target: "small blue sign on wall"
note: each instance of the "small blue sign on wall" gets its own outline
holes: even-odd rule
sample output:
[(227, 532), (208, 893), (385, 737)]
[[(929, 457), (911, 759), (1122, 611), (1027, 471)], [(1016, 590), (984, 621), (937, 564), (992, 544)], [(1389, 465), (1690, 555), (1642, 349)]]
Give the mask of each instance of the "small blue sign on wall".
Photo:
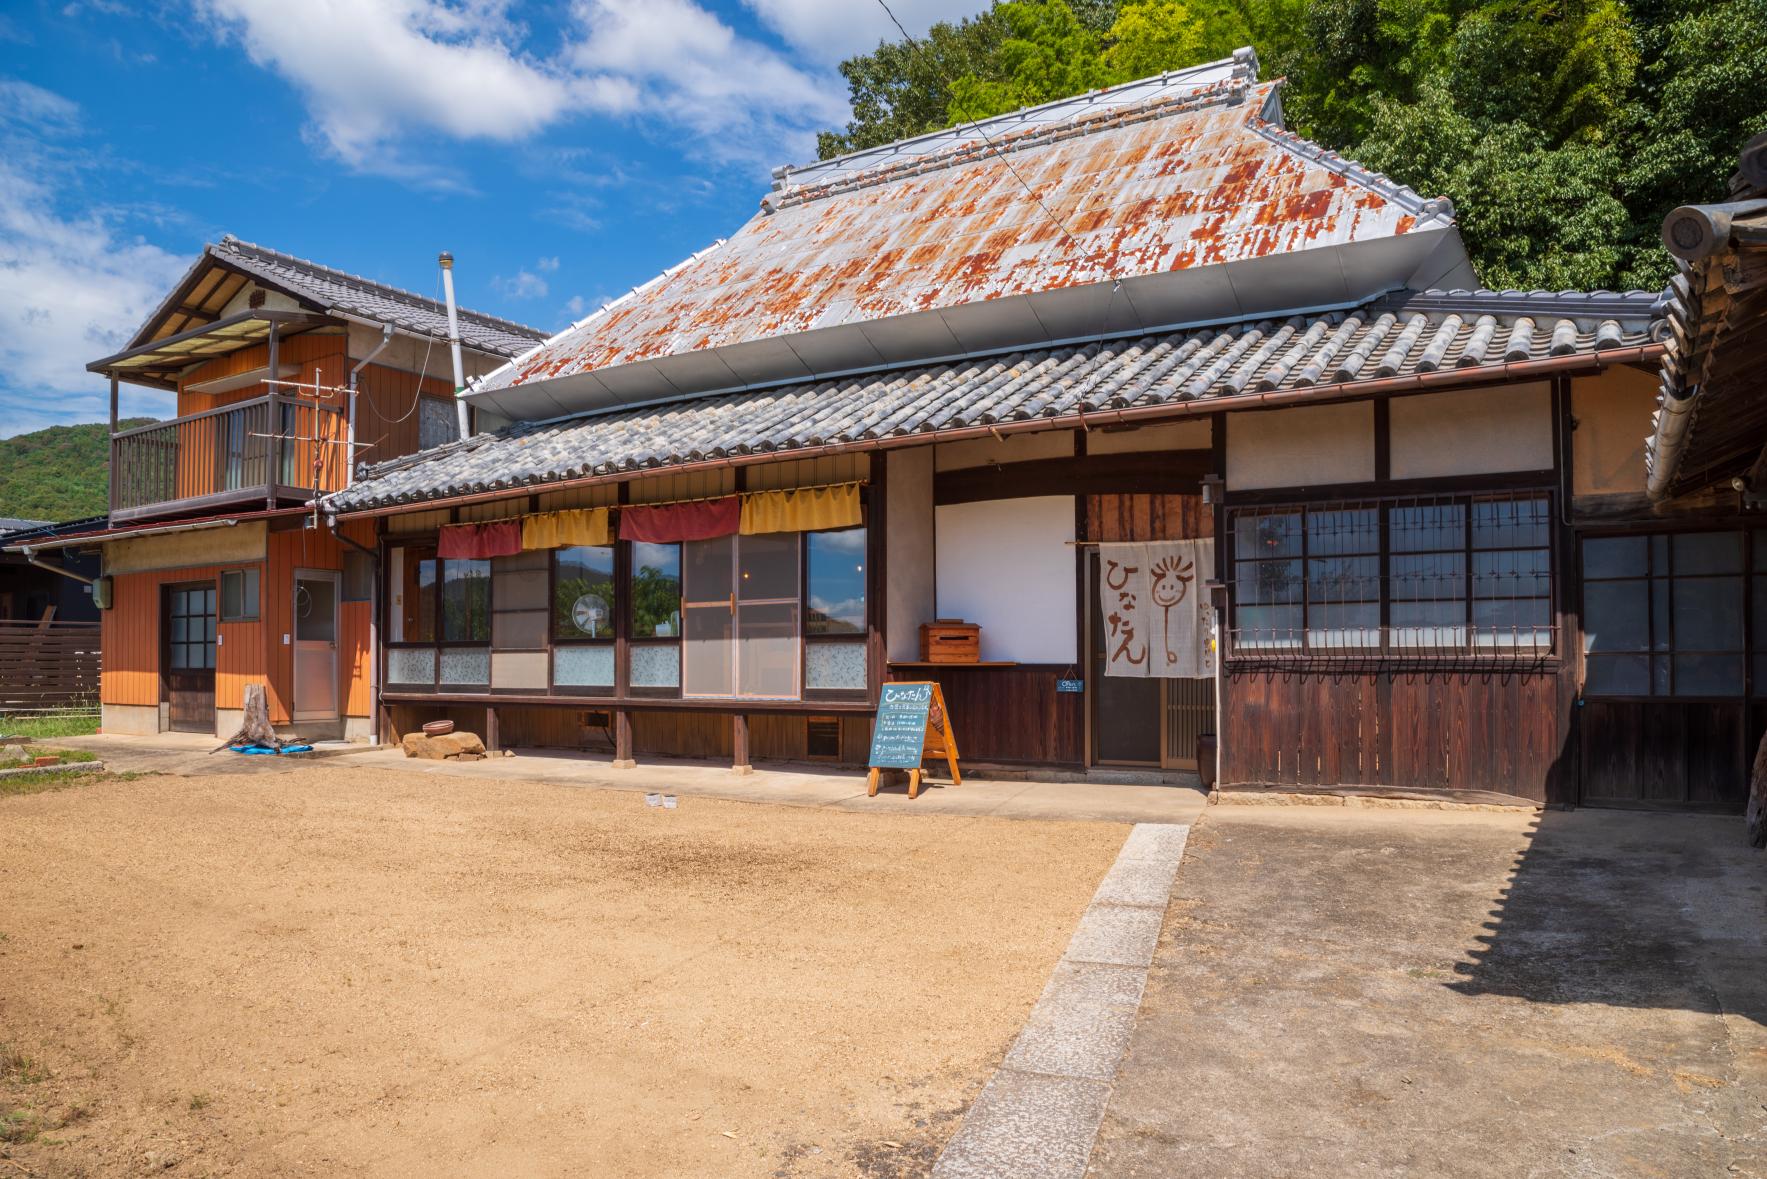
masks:
[(1084, 679), (1057, 679), (1057, 693), (1084, 693)]

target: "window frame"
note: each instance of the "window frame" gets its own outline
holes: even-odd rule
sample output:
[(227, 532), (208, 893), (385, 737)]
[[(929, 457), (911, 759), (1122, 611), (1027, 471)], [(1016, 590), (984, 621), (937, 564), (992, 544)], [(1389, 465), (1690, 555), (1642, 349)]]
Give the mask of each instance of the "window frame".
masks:
[[(485, 604), (485, 639), (443, 639), (444, 628), (443, 597), (448, 560), (438, 556), (435, 535), (420, 535), (409, 537), (397, 537), (387, 548), (387, 559), (382, 562), (382, 578), (390, 580), (394, 563), (391, 559), (392, 550), (402, 550), (400, 561), (401, 573), (415, 561), (435, 560), (436, 577), (430, 588), (434, 634), (433, 638), (421, 639), (382, 637), (382, 649), (425, 649), (432, 652), (431, 679), (426, 683), (393, 682), (390, 678), (392, 660), (383, 655), (380, 683), (400, 694), (456, 695), (461, 694), (488, 695), (492, 692), (489, 676), (484, 684), (444, 681), (442, 677), (442, 654), (446, 649), (483, 649), (490, 655), (494, 633), (494, 575), (487, 569)], [(390, 586), (385, 586), (381, 608), (381, 635), (390, 637), (394, 599)], [(489, 567), (491, 559), (483, 559)]]
[[(800, 699), (808, 701), (864, 700), (868, 698), (873, 653), (869, 642), (873, 609), (870, 578), (872, 561), (869, 519), (862, 519), (860, 524), (838, 529), (828, 529), (800, 532), (800, 664), (799, 673)], [(865, 569), (861, 577), (861, 592), (865, 596), (859, 634), (811, 634), (809, 625), (810, 601), (811, 536), (832, 535), (847, 532), (863, 533), (862, 551)], [(810, 651), (812, 644), (844, 644), (859, 645), (866, 660), (866, 683), (857, 688), (814, 688), (809, 685), (809, 667)]]
[[(1223, 561), (1229, 595), (1224, 658), (1229, 665), (1367, 662), (1411, 666), (1441, 661), (1497, 666), (1554, 666), (1564, 658), (1558, 608), (1563, 590), (1555, 492), (1551, 487), (1520, 484), (1472, 489), (1423, 487), (1406, 493), (1382, 493), (1364, 487), (1328, 489), (1328, 493), (1312, 497), (1274, 492), (1229, 498), (1224, 505), (1219, 543), (1227, 546)], [(1378, 552), (1353, 554), (1362, 558), (1377, 556), (1378, 642), (1362, 646), (1314, 645), (1311, 612), (1309, 561), (1320, 559), (1312, 552), (1310, 520), (1313, 513), (1375, 509)], [(1477, 602), (1499, 600), (1477, 595), (1477, 555), (1495, 552), (1542, 552), (1546, 554), (1546, 621), (1525, 628), (1545, 635), (1545, 642), (1505, 646), (1484, 640), (1474, 621)], [(1460, 605), (1460, 619), (1451, 626), (1465, 629), (1463, 641), (1452, 644), (1396, 644), (1394, 631), (1447, 630), (1450, 624), (1394, 626), (1393, 557), (1459, 554), (1459, 597), (1441, 599)], [(1258, 628), (1242, 628), (1239, 566), (1263, 561), (1300, 563), (1299, 619), (1294, 640), (1286, 643), (1246, 641)], [(1483, 502), (1530, 502), (1543, 503), (1544, 540), (1538, 545), (1474, 545), (1476, 504)], [(1461, 505), (1460, 544), (1454, 548), (1404, 550), (1393, 547), (1393, 509), (1440, 504)], [(1291, 514), (1298, 518), (1299, 550), (1285, 557), (1241, 559), (1238, 549), (1240, 519)], [(1508, 600), (1536, 601), (1538, 594)]]
[[(262, 568), (255, 565), (221, 570), (217, 582), (216, 616), (218, 623), (249, 623), (262, 621)], [(230, 577), (238, 577), (250, 585), (253, 592), (249, 613), (244, 608), (244, 588), (241, 592), (242, 608), (238, 614), (228, 614), (226, 606), (227, 582)]]
[[(1582, 658), (1578, 687), (1581, 698), (1604, 703), (1630, 703), (1746, 705), (1762, 696), (1762, 685), (1754, 674), (1757, 649), (1767, 649), (1757, 631), (1752, 605), (1757, 582), (1767, 585), (1767, 569), (1756, 569), (1758, 547), (1767, 541), (1767, 531), (1734, 521), (1729, 526), (1607, 530), (1581, 533), (1576, 538), (1580, 620), (1586, 622), (1588, 586), (1640, 581), (1644, 588), (1645, 647), (1639, 651), (1591, 652), (1586, 649), (1588, 626), (1581, 627), (1584, 638), (1579, 647)], [(1738, 647), (1731, 652), (1704, 648), (1684, 650), (1674, 644), (1674, 592), (1677, 581), (1734, 578), (1740, 583), (1739, 609), (1741, 630)], [(1741, 661), (1742, 682), (1737, 693), (1721, 695), (1676, 693), (1676, 657), (1684, 655), (1732, 655)], [(1740, 545), (1738, 572), (1727, 574), (1675, 573), (1675, 540), (1688, 535), (1737, 535)], [(1652, 690), (1645, 693), (1589, 692), (1589, 658), (1610, 655), (1640, 655), (1646, 660), (1646, 679)], [(1589, 541), (1642, 540), (1646, 557), (1642, 572), (1619, 577), (1589, 577), (1584, 550)], [(1659, 581), (1666, 585), (1669, 646), (1656, 650), (1655, 586)], [(1655, 692), (1654, 661), (1660, 657), (1668, 663), (1669, 691)], [(1659, 574), (1655, 543), (1661, 538), (1669, 567)]]
[[(624, 646), (626, 599), (630, 596), (623, 585), (622, 543), (616, 539), (605, 545), (569, 545), (550, 550), (548, 559), (546, 651), (547, 655), (547, 689), (550, 694), (593, 699), (617, 699), (621, 674), (621, 653)], [(610, 584), (613, 599), (608, 637), (560, 637), (557, 631), (557, 616), (560, 554), (580, 548), (606, 548), (611, 558)], [(588, 647), (612, 649), (614, 660), (613, 681), (607, 684), (557, 684), (557, 650)]]
[[(682, 542), (641, 542), (616, 540), (616, 566), (622, 569), (619, 585), (626, 592), (619, 594), (619, 637), (625, 648), (623, 655), (616, 653), (616, 691), (623, 689), (628, 697), (639, 699), (682, 699), (684, 674), (682, 651), (683, 631), (685, 627), (685, 590)], [(637, 596), (632, 587), (638, 570), (636, 546), (641, 543), (675, 550), (676, 607), (674, 635), (661, 637), (651, 635), (640, 637), (633, 633), (633, 612)], [(631, 684), (631, 651), (638, 646), (670, 648), (675, 654), (675, 683), (671, 686)]]

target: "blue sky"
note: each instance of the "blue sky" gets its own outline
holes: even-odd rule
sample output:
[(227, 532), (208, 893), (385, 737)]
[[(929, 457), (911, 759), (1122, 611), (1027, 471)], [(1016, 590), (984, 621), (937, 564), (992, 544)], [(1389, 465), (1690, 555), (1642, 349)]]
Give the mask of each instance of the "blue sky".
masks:
[[(814, 157), (814, 131), (843, 123), (849, 112), (837, 62), (894, 31), (876, 0), (561, 0), (523, 5), (500, 0), (57, 0), (28, 0), (0, 9), (0, 436), (108, 416), (108, 386), (83, 366), (119, 347), (207, 243), (226, 233), (427, 294), (439, 293), (435, 254), (454, 251), (461, 304), (554, 331), (736, 228), (754, 213), (772, 165)], [(893, 0), (891, 7), (915, 35), (934, 20), (979, 10), (983, 3)], [(169, 416), (170, 396), (125, 386), (124, 412)]]

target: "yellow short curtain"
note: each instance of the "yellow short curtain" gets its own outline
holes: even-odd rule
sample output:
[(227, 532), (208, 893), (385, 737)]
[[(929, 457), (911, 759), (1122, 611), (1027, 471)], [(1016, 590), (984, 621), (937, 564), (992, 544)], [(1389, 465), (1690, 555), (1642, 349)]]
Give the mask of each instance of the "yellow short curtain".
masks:
[(858, 482), (833, 486), (752, 492), (742, 496), (739, 532), (745, 535), (793, 531), (812, 531), (845, 528), (859, 525), (862, 521)]
[(598, 507), (533, 514), (523, 517), (521, 542), (523, 550), (538, 550), (572, 546), (603, 546), (613, 543), (607, 507)]

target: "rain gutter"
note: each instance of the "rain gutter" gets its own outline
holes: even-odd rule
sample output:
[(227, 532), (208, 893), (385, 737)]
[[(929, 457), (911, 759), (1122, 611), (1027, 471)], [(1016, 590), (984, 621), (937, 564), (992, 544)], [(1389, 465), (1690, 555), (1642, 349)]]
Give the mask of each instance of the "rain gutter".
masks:
[(899, 448), (1052, 430), (1140, 424), (1200, 415), (1297, 405), (1332, 403), (1490, 383), (1513, 382), (1578, 373), (1593, 374), (1617, 364), (1653, 362), (1666, 350), (1663, 343), (1650, 343), (1583, 354), (1443, 370), (1348, 383), (1328, 392), (1316, 386), (1205, 398), (1156, 405), (1077, 412), (1052, 417), (994, 422), (954, 429), (789, 448), (696, 461), (629, 468), (603, 474), (507, 485), (501, 488), (442, 497), (427, 497), (352, 511), (327, 511), (336, 519), (368, 518), (499, 500), (538, 489), (552, 490), (628, 481), (654, 474), (684, 474), (765, 463)]

